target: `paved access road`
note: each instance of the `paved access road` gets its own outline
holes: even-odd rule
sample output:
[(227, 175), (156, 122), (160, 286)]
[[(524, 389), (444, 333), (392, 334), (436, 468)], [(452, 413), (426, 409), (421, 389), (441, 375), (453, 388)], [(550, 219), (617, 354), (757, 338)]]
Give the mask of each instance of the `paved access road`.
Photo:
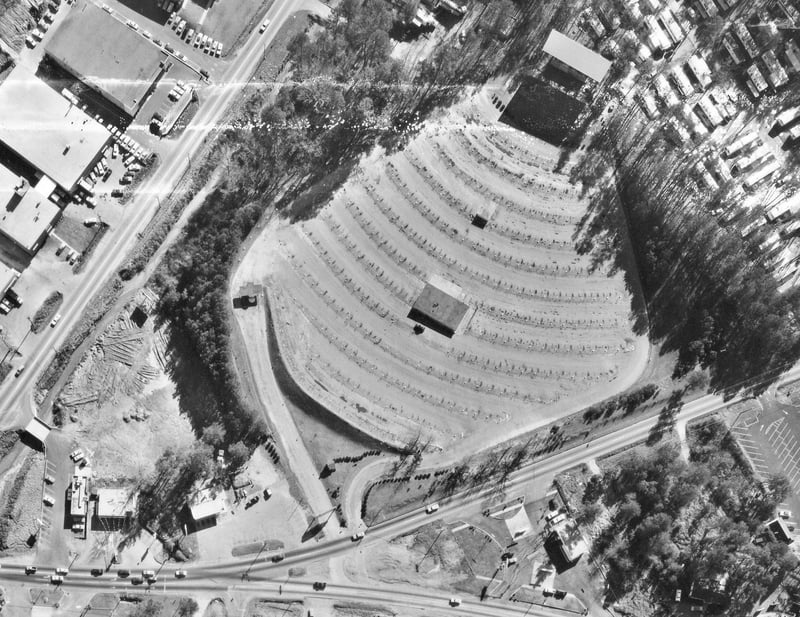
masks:
[(150, 179), (143, 183), (136, 196), (126, 207), (128, 220), (97, 248), (89, 264), (90, 272), (78, 287), (66, 294), (60, 326), (32, 339), (23, 347), (25, 370), (19, 378), (9, 376), (0, 387), (0, 429), (15, 428), (26, 423), (36, 412), (32, 397), (37, 377), (53, 357), (58, 346), (69, 337), (70, 331), (79, 321), (89, 302), (122, 263), (157, 210), (161, 199), (166, 199), (189, 165), (192, 156), (215, 129), (224, 123), (227, 109), (248, 83), (266, 47), (279, 31), (282, 25), (298, 11), (307, 10), (324, 13), (329, 9), (317, 0), (277, 0), (266, 16), (272, 21), (264, 34), (254, 31), (233, 60), (225, 73), (216, 78), (215, 83), (202, 90), (203, 104), (179, 140), (171, 158), (163, 162)]
[[(446, 610), (447, 593), (434, 594), (428, 590), (405, 590), (373, 584), (368, 588), (355, 586), (331, 585), (323, 592), (314, 592), (310, 586), (311, 581), (288, 582), (287, 574), (288, 567), (307, 566), (341, 555), (360, 545), (363, 549), (376, 540), (386, 540), (415, 529), (432, 520), (459, 518), (481, 510), (486, 499), (496, 494), (496, 486), (489, 486), (460, 492), (441, 502), (439, 511), (430, 515), (419, 509), (386, 521), (369, 529), (365, 538), (357, 544), (348, 539), (338, 539), (286, 552), (283, 561), (275, 563), (269, 557), (234, 559), (212, 564), (198, 564), (189, 570), (189, 579), (174, 579), (174, 568), (164, 568), (151, 592), (174, 592), (198, 590), (240, 591), (257, 590), (260, 596), (275, 595), (275, 587), (281, 584), (287, 592), (308, 596), (313, 594), (357, 600), (379, 599), (385, 603), (395, 602), (407, 605), (423, 604), (427, 607), (441, 605)], [(602, 457), (646, 439), (658, 419), (650, 417), (586, 444), (556, 454), (544, 460), (528, 466), (512, 474), (505, 487), (506, 493), (524, 485), (544, 494), (558, 473), (593, 459)], [(108, 574), (94, 579), (87, 571), (74, 571), (65, 579), (64, 589), (107, 590), (132, 589), (131, 583)], [(0, 570), (0, 580), (4, 583), (47, 583), (55, 567), (68, 564), (38, 564), (39, 572), (31, 577), (24, 575), (25, 563), (6, 562)], [(740, 399), (725, 400), (719, 395), (708, 395), (684, 406), (678, 415), (679, 420), (688, 422), (726, 407)], [(484, 603), (465, 601), (457, 610), (466, 613), (493, 615), (513, 615), (521, 611), (517, 605), (494, 602)], [(800, 379), (800, 367), (794, 367), (779, 381), (786, 383)], [(244, 573), (249, 576), (247, 584), (241, 584)]]

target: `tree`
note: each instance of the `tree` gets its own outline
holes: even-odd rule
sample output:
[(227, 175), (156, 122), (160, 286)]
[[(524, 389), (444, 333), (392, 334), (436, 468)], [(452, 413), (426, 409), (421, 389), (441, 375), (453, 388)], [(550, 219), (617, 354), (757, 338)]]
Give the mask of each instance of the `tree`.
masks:
[(178, 601), (177, 613), (178, 617), (192, 617), (197, 611), (199, 607), (197, 602), (192, 598), (187, 597), (183, 597)]
[(600, 503), (596, 502), (588, 502), (581, 505), (575, 518), (578, 523), (582, 525), (587, 525), (592, 524), (603, 511), (604, 509)]
[(160, 611), (160, 605), (150, 598), (144, 602), (139, 603), (133, 613), (132, 617), (155, 617)]
[(203, 429), (202, 438), (201, 440), (215, 448), (219, 447), (225, 442), (226, 434), (225, 428), (223, 426), (219, 421), (211, 424)]
[(228, 450), (228, 459), (233, 470), (239, 469), (250, 459), (250, 450), (243, 442), (239, 441), (230, 446)]

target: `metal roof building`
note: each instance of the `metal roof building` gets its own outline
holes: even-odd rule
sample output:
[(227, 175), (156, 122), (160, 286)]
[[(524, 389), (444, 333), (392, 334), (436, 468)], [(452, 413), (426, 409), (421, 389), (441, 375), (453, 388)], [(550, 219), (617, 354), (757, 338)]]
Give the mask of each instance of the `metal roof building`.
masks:
[(611, 62), (602, 56), (555, 30), (551, 31), (543, 47), (544, 51), (560, 62), (585, 76), (598, 82), (602, 81), (610, 68)]

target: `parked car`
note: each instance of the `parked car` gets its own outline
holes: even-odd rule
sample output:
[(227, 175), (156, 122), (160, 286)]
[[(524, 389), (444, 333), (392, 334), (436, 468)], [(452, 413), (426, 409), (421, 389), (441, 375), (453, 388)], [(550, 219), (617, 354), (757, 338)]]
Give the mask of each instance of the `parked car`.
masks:
[(269, 488), (265, 488), (263, 492), (263, 497), (266, 501), (268, 499), (272, 496), (272, 490)]
[(792, 512), (788, 510), (784, 509), (782, 509), (778, 511), (778, 515), (780, 518), (787, 519), (791, 517), (792, 516)]
[(49, 474), (46, 474), (44, 478), (44, 482), (48, 484), (54, 484), (55, 480), (53, 476)]
[(70, 458), (75, 462), (84, 458), (84, 454), (82, 449), (79, 448), (74, 450), (70, 453)]
[(55, 575), (51, 575), (50, 580), (51, 583), (55, 585), (59, 585), (63, 583), (63, 577), (59, 575), (53, 574)]
[(25, 571), (26, 575), (28, 575), (35, 574), (37, 571), (37, 567), (32, 565), (31, 566), (27, 566), (25, 567)]
[(210, 76), (209, 72), (205, 69), (200, 69), (200, 75), (207, 80), (208, 80)]
[(428, 505), (425, 510), (426, 513), (429, 514), (433, 513), (439, 510), (439, 506), (438, 503), (434, 503)]
[(15, 377), (19, 377), (21, 375), (25, 368), (25, 365), (23, 364), (18, 367), (15, 372)]
[(186, 578), (187, 576), (187, 571), (185, 570), (176, 570), (174, 574), (175, 578)]
[(322, 581), (317, 581), (313, 583), (313, 589), (317, 591), (321, 591), (326, 589), (327, 583)]
[(56, 574), (62, 576), (66, 576), (70, 573), (68, 568), (61, 567), (57, 567), (55, 571)]
[(462, 603), (461, 602), (460, 598), (456, 597), (451, 597), (449, 601), (449, 605), (454, 607), (458, 606)]
[(165, 50), (170, 53), (174, 53), (175, 50), (168, 42), (164, 47)]
[(156, 574), (153, 570), (143, 570), (141, 574), (144, 579), (150, 579), (155, 578)]
[(90, 574), (94, 577), (99, 577), (103, 575), (104, 571), (103, 569), (99, 568), (95, 568), (91, 569)]
[(272, 563), (277, 563), (281, 561), (286, 557), (283, 553), (278, 553), (280, 554), (273, 555), (271, 559)]
[(360, 540), (364, 538), (365, 536), (365, 532), (361, 531), (356, 533), (351, 536), (351, 540), (355, 542)]
[(56, 314), (53, 318), (50, 323), (50, 326), (54, 328), (57, 325), (61, 318), (61, 314), (60, 313), (56, 313)]
[(270, 23), (270, 21), (271, 20), (267, 19), (262, 24), (259, 29), (259, 33), (264, 33)]

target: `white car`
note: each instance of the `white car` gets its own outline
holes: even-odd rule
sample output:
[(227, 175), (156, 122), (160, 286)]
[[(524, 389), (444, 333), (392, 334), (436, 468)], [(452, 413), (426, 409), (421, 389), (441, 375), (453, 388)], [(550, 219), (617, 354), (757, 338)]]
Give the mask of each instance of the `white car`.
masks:
[(434, 503), (428, 505), (425, 510), (426, 513), (429, 514), (433, 513), (439, 510), (439, 506), (438, 503)]
[(54, 498), (51, 496), (47, 494), (45, 494), (43, 498), (43, 500), (44, 504), (51, 507), (54, 506), (55, 502)]
[(451, 606), (455, 607), (460, 605), (462, 603), (461, 602), (460, 598), (455, 597), (451, 597), (449, 601), (450, 606)]
[(259, 29), (259, 33), (264, 33), (270, 23), (270, 20), (268, 19), (263, 22)]
[(84, 454), (82, 450), (82, 449), (79, 448), (70, 453), (70, 458), (74, 461), (76, 462), (84, 458)]
[(62, 576), (53, 574), (55, 575), (51, 575), (50, 580), (51, 583), (55, 585), (59, 585), (64, 582), (62, 581), (64, 580)]
[(365, 532), (361, 531), (356, 533), (351, 536), (351, 540), (354, 542), (358, 541), (364, 538), (365, 536)]
[(792, 512), (788, 510), (783, 509), (778, 511), (778, 515), (780, 518), (787, 519), (791, 517), (792, 516)]
[(54, 328), (57, 325), (61, 318), (61, 314), (60, 313), (56, 313), (56, 314), (53, 318), (50, 323), (50, 326)]
[(174, 574), (175, 578), (186, 578), (187, 576), (187, 571), (185, 570), (176, 570)]

